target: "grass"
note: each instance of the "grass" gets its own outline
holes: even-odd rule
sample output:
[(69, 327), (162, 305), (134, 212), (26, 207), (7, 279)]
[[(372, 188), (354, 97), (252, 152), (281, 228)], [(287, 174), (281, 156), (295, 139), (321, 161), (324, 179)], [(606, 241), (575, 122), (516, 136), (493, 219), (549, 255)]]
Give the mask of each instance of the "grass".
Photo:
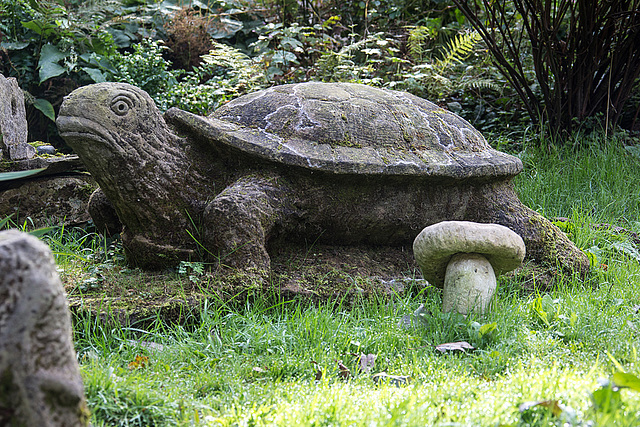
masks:
[[(206, 276), (188, 279), (174, 272), (170, 279), (186, 285), (197, 279), (199, 304), (181, 313), (180, 322), (168, 320), (151, 311), (140, 323), (126, 328), (116, 321), (117, 313), (99, 318), (80, 310), (74, 316), (76, 345), (94, 426), (262, 426), (640, 426), (640, 388), (634, 381), (640, 373), (638, 342), (640, 335), (640, 265), (635, 241), (617, 229), (593, 226), (604, 223), (640, 232), (640, 160), (622, 148), (622, 140), (608, 141), (597, 141), (579, 152), (527, 150), (519, 154), (527, 168), (514, 182), (522, 200), (548, 217), (568, 217), (571, 222), (560, 224), (580, 248), (591, 253), (595, 263), (591, 276), (584, 280), (567, 277), (548, 293), (523, 292), (517, 276), (501, 277), (493, 309), (487, 316), (467, 318), (440, 312), (441, 292), (428, 288), (391, 297), (370, 297), (352, 301), (332, 300), (315, 304), (274, 294), (231, 302), (207, 291)], [(123, 268), (118, 247), (74, 230), (48, 236), (68, 290), (82, 300), (95, 278), (155, 293), (163, 286), (141, 273)], [(476, 347), (476, 351), (440, 353), (435, 345), (466, 340)], [(374, 382), (372, 374), (383, 372), (403, 378), (399, 386), (392, 381)], [(369, 355), (377, 355), (369, 373), (360, 364)], [(627, 389), (611, 385), (614, 375), (618, 384), (630, 378)]]

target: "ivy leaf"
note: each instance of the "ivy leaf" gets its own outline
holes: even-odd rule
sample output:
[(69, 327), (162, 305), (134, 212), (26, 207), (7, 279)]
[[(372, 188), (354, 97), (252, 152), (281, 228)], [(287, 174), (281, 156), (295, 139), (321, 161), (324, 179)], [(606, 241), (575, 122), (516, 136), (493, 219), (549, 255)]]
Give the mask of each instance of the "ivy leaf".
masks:
[(36, 109), (42, 112), (46, 117), (55, 122), (55, 114), (54, 109), (51, 103), (44, 99), (38, 98), (34, 100), (33, 105)]
[(49, 44), (43, 46), (40, 53), (40, 57), (38, 65), (39, 70), (40, 82), (41, 83), (53, 77), (59, 76), (65, 72), (66, 68), (57, 63), (69, 55), (61, 52), (56, 46)]

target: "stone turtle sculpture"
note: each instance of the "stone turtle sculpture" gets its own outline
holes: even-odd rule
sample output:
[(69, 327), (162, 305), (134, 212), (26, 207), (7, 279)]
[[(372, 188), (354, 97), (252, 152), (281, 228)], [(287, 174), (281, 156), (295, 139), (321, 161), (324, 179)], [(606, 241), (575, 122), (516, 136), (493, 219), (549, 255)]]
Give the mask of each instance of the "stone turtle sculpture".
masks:
[(173, 108), (162, 115), (145, 92), (128, 84), (102, 83), (79, 88), (63, 100), (57, 123), (61, 135), (76, 152), (99, 184), (123, 226), (122, 239), (130, 261), (142, 267), (154, 268), (177, 264), (178, 260), (201, 256), (221, 259), (224, 265), (269, 272), (271, 246), (283, 239), (341, 245), (409, 245), (425, 226), (449, 219), (503, 224), (523, 237), (529, 259), (583, 272), (589, 267), (587, 259), (557, 228), (519, 201), (509, 181), (523, 169), (520, 159), (492, 149), (480, 133), (462, 118), (412, 94), (355, 84), (314, 82), (279, 86), (236, 98), (206, 118)]

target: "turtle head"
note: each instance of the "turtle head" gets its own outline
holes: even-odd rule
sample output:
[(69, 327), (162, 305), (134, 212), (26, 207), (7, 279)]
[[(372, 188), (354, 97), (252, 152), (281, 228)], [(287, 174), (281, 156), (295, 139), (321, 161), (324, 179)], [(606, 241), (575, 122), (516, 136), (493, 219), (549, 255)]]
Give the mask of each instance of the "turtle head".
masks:
[(156, 145), (157, 143), (167, 139), (169, 133), (161, 114), (148, 94), (135, 86), (122, 83), (98, 83), (77, 89), (65, 98), (60, 108), (59, 116), (56, 122), (61, 135), (87, 165), (92, 173), (95, 167), (101, 167), (96, 162), (106, 165), (113, 161), (131, 161), (146, 150), (148, 144)]
[(206, 181), (199, 173), (186, 173), (190, 168), (191, 160), (184, 140), (173, 133), (148, 94), (135, 86), (119, 83), (100, 83), (79, 88), (66, 97), (60, 108), (57, 124), (60, 134), (79, 156), (110, 202), (124, 227), (123, 242), (127, 244), (130, 252), (138, 258), (135, 262), (141, 265), (155, 265), (159, 262), (155, 254), (172, 257), (188, 252), (189, 237), (185, 231), (189, 223), (186, 213), (200, 196), (187, 179)]

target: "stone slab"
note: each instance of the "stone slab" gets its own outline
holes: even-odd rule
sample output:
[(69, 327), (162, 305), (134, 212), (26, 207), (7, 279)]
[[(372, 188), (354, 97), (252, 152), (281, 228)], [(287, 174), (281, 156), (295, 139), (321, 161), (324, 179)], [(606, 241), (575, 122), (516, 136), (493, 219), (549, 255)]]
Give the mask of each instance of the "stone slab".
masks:
[(26, 146), (28, 132), (23, 92), (20, 88), (15, 78), (6, 78), (0, 74), (0, 133), (2, 137), (0, 144), (0, 148), (5, 157), (14, 160), (29, 158), (35, 156), (35, 148), (32, 153)]

